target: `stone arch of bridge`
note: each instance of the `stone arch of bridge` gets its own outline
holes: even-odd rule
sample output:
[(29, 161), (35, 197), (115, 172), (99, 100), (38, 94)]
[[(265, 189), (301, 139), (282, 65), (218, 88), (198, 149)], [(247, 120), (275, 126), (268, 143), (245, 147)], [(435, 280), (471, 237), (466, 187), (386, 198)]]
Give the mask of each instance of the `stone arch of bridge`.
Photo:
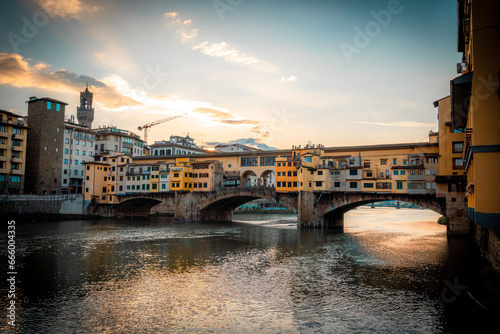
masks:
[(426, 209), (428, 209), (442, 215), (445, 215), (444, 208), (434, 203), (427, 202), (423, 201), (417, 201), (410, 199), (406, 198), (402, 199), (394, 198), (375, 198), (373, 199), (366, 199), (350, 202), (337, 207), (330, 207), (326, 208), (323, 212), (323, 216), (329, 221), (336, 216), (340, 216), (351, 210), (363, 205), (368, 204), (379, 202), (390, 201), (397, 201), (409, 203), (418, 205)]
[(115, 214), (120, 215), (137, 212), (148, 211), (154, 206), (162, 202), (161, 200), (152, 198), (144, 197), (137, 197), (133, 198), (130, 198), (123, 201), (118, 204), (114, 207)]
[(240, 185), (245, 186), (255, 186), (258, 184), (256, 184), (258, 179), (257, 174), (252, 170), (246, 170), (242, 172), (240, 179)]
[[(229, 211), (234, 211), (238, 207), (244, 204), (253, 200), (260, 199), (265, 199), (273, 201), (276, 201), (277, 199), (271, 192), (267, 193), (249, 192), (242, 191), (229, 194), (225, 194), (218, 197), (203, 205), (200, 211), (201, 214), (212, 211), (226, 212)], [(292, 204), (286, 201), (281, 201), (283, 202), (279, 202), (280, 205), (292, 211), (296, 210), (296, 207)]]
[(268, 187), (274, 187), (275, 183), (274, 172), (274, 170), (269, 169), (262, 172), (260, 178), (261, 186)]

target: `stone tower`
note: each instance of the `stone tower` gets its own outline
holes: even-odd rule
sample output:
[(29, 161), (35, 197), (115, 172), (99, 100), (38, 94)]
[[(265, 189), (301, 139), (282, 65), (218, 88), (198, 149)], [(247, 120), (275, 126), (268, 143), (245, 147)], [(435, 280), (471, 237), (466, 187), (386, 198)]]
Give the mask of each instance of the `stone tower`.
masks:
[(31, 97), (28, 102), (28, 124), (30, 128), (28, 132), (26, 150), (25, 193), (42, 194), (61, 194), (61, 180), (63, 164), (65, 163), (63, 159), (64, 139), (64, 123), (65, 107), (67, 103), (46, 97), (41, 98)]
[(77, 109), (77, 117), (79, 124), (87, 127), (91, 128), (92, 123), (94, 118), (94, 108), (92, 108), (93, 97), (93, 93), (88, 90), (88, 82), (85, 91), (80, 93), (80, 105)]

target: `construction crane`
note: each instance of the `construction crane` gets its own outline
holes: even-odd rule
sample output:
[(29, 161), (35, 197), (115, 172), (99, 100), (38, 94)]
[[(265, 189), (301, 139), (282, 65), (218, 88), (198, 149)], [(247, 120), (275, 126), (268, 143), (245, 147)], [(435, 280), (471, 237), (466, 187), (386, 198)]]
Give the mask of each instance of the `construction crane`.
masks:
[(185, 116), (185, 114), (181, 114), (183, 115), (178, 115), (172, 116), (162, 119), (149, 123), (146, 124), (138, 127), (138, 130), (143, 130), (144, 128), (144, 140), (147, 145), (147, 139), (149, 128), (156, 125), (172, 120), (176, 119), (180, 117)]

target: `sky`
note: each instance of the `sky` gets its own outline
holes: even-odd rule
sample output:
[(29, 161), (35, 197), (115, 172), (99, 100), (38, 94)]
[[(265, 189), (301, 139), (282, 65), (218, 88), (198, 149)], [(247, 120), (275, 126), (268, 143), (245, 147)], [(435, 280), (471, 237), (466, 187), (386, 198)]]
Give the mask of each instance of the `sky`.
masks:
[(289, 149), (292, 145), (321, 144), (327, 147), (427, 141), (429, 130), (437, 131), (437, 112), (432, 102), (449, 95), (449, 80), (456, 77), (456, 64), (461, 58), (456, 45), (456, 0), (329, 0), (142, 0), (11, 0), (0, 4), (0, 108), (26, 116), (29, 96), (49, 97), (66, 102), (66, 117), (75, 116), (80, 94), (87, 84), (94, 95), (95, 118), (92, 127), (112, 125), (143, 135), (138, 126), (174, 115), (184, 116), (149, 128), (148, 141), (168, 140), (170, 135), (191, 136), (198, 145), (238, 142), (266, 149)]

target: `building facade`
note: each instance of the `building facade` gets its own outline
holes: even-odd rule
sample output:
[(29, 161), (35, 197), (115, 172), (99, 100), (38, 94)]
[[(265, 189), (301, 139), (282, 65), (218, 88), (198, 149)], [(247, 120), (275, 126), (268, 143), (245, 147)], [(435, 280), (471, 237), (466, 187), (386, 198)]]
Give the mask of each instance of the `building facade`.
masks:
[(93, 159), (95, 133), (88, 127), (76, 124), (70, 121), (65, 121), (64, 126), (63, 165), (62, 170), (62, 182), (61, 191), (64, 195), (68, 193), (75, 194), (81, 194), (83, 189), (84, 167), (84, 162), (93, 161)]
[(145, 143), (139, 136), (132, 132), (127, 130), (119, 129), (113, 126), (101, 127), (93, 130), (95, 133), (95, 142), (94, 151), (98, 154), (124, 154), (136, 157), (137, 156), (143, 156), (144, 154)]
[(451, 81), (451, 121), (453, 129), (464, 133), (462, 162), (467, 178), (467, 183), (466, 187), (469, 216), (474, 223), (489, 230), (500, 233), (500, 195), (498, 191), (500, 187), (500, 175), (497, 170), (500, 163), (500, 91), (499, 87), (500, 73), (500, 5), (497, 0), (458, 0), (458, 51), (462, 53), (462, 63), (458, 65), (461, 75)]
[(186, 137), (178, 136), (171, 136), (169, 141), (155, 141), (154, 144), (150, 145), (151, 155), (156, 156), (185, 155), (196, 154), (204, 154), (208, 152), (195, 144), (193, 139), (187, 135)]
[(24, 190), (26, 161), (27, 137), (28, 128), (20, 115), (4, 110), (0, 110), (0, 194), (23, 194)]
[(63, 170), (64, 138), (64, 123), (65, 107), (67, 103), (46, 97), (41, 98), (31, 97), (28, 102), (28, 114), (27, 118), (29, 129), (27, 139), (25, 192), (36, 194), (60, 194), (61, 192)]

